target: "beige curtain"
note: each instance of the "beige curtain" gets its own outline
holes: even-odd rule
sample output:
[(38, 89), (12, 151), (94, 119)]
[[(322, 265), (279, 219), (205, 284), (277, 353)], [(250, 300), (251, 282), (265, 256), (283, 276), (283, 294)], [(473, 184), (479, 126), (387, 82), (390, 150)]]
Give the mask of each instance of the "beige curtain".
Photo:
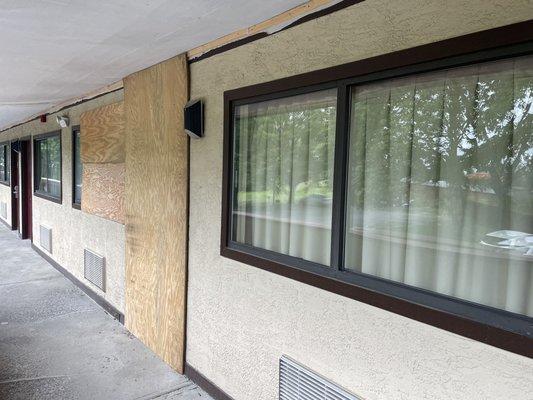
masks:
[(358, 87), (353, 90), (352, 100), (349, 163), (346, 248), (346, 264), (349, 269), (529, 316), (533, 315), (533, 99), (533, 58), (528, 57), (455, 69)]
[(333, 169), (336, 113), (336, 90), (328, 90), (281, 99), (245, 105), (237, 107), (234, 120), (235, 134), (234, 165), (236, 188), (233, 207), (233, 239), (241, 243), (328, 265), (330, 260)]

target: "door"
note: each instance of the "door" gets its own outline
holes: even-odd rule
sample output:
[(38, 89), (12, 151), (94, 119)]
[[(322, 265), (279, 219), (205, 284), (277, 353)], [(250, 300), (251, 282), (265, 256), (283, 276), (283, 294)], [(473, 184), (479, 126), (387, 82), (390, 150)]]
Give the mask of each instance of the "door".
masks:
[(19, 142), (14, 142), (11, 144), (10, 163), (11, 187), (11, 224), (12, 230), (18, 230), (19, 214), (19, 150)]
[(32, 239), (32, 165), (31, 140), (20, 140), (18, 159), (18, 209), (19, 221), (18, 228), (19, 236), (23, 239)]

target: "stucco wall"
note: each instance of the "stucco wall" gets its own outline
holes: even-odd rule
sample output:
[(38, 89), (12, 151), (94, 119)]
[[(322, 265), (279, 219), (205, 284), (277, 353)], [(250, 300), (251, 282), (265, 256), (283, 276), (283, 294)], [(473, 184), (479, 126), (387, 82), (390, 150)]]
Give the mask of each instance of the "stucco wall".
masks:
[(187, 362), (236, 399), (277, 399), (279, 356), (287, 354), (366, 399), (449, 399), (464, 400), (497, 398), (530, 399), (533, 392), (533, 361), (517, 355), (324, 291), (219, 256), (221, 201), (223, 124), (223, 91), (309, 71), (533, 18), (533, 1), (506, 1), (483, 0), (467, 1), (368, 0), (354, 6), (191, 65), (191, 98), (204, 98), (206, 112), (205, 139), (191, 141), (189, 283), (188, 292)]
[[(58, 204), (33, 195), (33, 243), (39, 248), (40, 236), (39, 226), (42, 224), (52, 229), (52, 252), (51, 257), (80, 280), (122, 312), (124, 311), (125, 232), (124, 225), (83, 212), (72, 207), (72, 134), (71, 127), (79, 124), (80, 115), (85, 111), (122, 100), (124, 91), (120, 90), (71, 107), (58, 113), (48, 116), (47, 123), (41, 123), (38, 119), (0, 133), (0, 141), (8, 140), (59, 130), (55, 119), (56, 115), (66, 115), (70, 117), (70, 127), (61, 130), (62, 152), (62, 204)], [(102, 291), (84, 278), (84, 248), (88, 248), (106, 258), (106, 293)]]
[(2, 184), (0, 184), (0, 202), (5, 202), (7, 205), (7, 214), (6, 218), (3, 218), (0, 214), (0, 219), (7, 223), (7, 224), (11, 225), (11, 204), (10, 200), (11, 196), (11, 191), (10, 187)]

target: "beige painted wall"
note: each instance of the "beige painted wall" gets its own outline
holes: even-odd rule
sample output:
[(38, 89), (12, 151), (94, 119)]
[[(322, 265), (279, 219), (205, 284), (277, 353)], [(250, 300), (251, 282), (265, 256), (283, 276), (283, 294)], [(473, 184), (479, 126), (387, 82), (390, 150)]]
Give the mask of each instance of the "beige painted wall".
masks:
[[(62, 186), (63, 194), (62, 205), (37, 197), (33, 195), (33, 243), (39, 248), (40, 223), (52, 229), (52, 258), (71, 273), (122, 312), (124, 311), (124, 277), (125, 263), (124, 258), (125, 232), (124, 225), (83, 212), (72, 207), (72, 134), (71, 127), (79, 124), (81, 112), (119, 101), (123, 100), (123, 91), (119, 90), (68, 108), (56, 114), (49, 115), (46, 123), (41, 123), (38, 119), (0, 133), (0, 142), (14, 139), (58, 130), (58, 126), (55, 120), (56, 115), (68, 115), (70, 119), (70, 127), (63, 129), (61, 134), (62, 146)], [(106, 265), (107, 283), (106, 292), (103, 292), (84, 278), (83, 264), (84, 248), (88, 248), (106, 258)], [(3, 188), (8, 188), (0, 185), (0, 201), (5, 197)]]
[(533, 2), (522, 0), (505, 1), (485, 0), (417, 0), (367, 0), (352, 7), (196, 63), (191, 64), (191, 98), (205, 98), (205, 139), (191, 141), (189, 285), (188, 291), (187, 362), (236, 399), (268, 400), (277, 398), (279, 356), (285, 353), (368, 400), (403, 399), (530, 399), (533, 392), (533, 361), (517, 355), (282, 277), (219, 256), (221, 201), (223, 124), (223, 91), (318, 69), (533, 18)]
[(0, 219), (7, 223), (7, 224), (11, 225), (11, 190), (9, 186), (6, 186), (2, 184), (0, 184), (0, 202), (5, 202), (7, 205), (7, 218), (3, 218), (0, 214)]

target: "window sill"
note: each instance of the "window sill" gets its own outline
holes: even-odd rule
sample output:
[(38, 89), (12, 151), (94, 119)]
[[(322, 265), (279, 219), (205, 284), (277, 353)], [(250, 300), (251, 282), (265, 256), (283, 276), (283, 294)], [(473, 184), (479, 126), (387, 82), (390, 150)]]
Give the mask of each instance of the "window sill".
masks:
[(79, 203), (72, 203), (72, 208), (79, 210), (81, 210), (81, 204)]
[[(221, 246), (221, 256), (255, 267), (379, 308), (472, 339), (518, 354), (528, 357), (533, 359), (533, 339), (526, 335), (502, 328), (505, 324), (504, 319), (516, 319), (520, 325), (529, 325), (531, 319), (503, 311), (466, 303), (462, 301), (449, 298), (422, 290), (418, 290), (391, 282), (387, 282), (378, 278), (341, 271), (334, 271), (322, 266), (323, 271), (312, 271), (306, 266), (290, 265), (286, 262), (269, 258), (244, 251), (232, 243), (228, 246)], [(491, 323), (487, 323), (476, 320), (472, 315), (459, 315), (453, 312), (444, 310), (444, 304), (452, 308), (457, 307), (471, 314), (482, 313), (484, 321), (488, 319)], [(433, 297), (432, 302), (439, 302), (439, 308), (432, 305), (426, 300)], [(413, 294), (410, 299), (402, 298), (404, 294), (409, 292)], [(380, 286), (389, 286), (388, 293), (384, 293)], [(330, 276), (324, 276), (325, 270), (331, 271)]]
[(9, 181), (0, 181), (0, 185), (1, 183), (2, 185), (10, 187), (11, 186)]
[(58, 204), (62, 204), (62, 202), (61, 197), (56, 197), (45, 194), (35, 191), (33, 192), (34, 196), (50, 201)]

